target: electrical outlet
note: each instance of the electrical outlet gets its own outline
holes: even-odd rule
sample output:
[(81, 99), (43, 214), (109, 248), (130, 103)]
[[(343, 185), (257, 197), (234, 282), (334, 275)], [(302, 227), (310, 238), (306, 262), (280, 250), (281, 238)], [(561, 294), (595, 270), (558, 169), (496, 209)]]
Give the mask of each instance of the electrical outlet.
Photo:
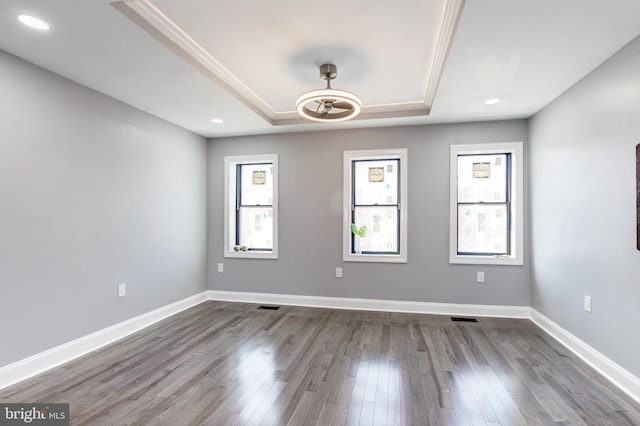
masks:
[(220, 273), (224, 272), (224, 268), (223, 263), (218, 263), (217, 266), (217, 272)]
[(477, 283), (484, 283), (485, 281), (485, 275), (483, 271), (478, 271), (477, 274)]
[(126, 283), (120, 283), (122, 284), (118, 284), (118, 297), (120, 298), (126, 296)]
[(343, 273), (342, 268), (338, 267), (337, 269), (336, 267), (336, 278), (341, 278), (343, 277)]
[(588, 312), (591, 312), (592, 310), (592, 299), (590, 296), (586, 295), (584, 297), (584, 310)]

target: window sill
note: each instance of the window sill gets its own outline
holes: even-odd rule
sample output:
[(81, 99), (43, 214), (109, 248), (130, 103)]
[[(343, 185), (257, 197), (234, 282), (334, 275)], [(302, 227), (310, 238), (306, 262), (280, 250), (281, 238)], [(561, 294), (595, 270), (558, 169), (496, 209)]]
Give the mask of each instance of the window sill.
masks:
[(397, 255), (373, 255), (365, 254), (361, 255), (355, 254), (345, 254), (343, 257), (343, 261), (348, 262), (383, 263), (407, 263), (407, 260), (405, 256)]
[(231, 252), (227, 251), (224, 255), (225, 258), (235, 258), (256, 259), (278, 259), (277, 253), (257, 252)]
[(524, 264), (523, 259), (517, 257), (507, 256), (471, 256), (451, 255), (449, 263), (452, 264), (462, 264), (485, 265), (506, 265), (521, 266)]

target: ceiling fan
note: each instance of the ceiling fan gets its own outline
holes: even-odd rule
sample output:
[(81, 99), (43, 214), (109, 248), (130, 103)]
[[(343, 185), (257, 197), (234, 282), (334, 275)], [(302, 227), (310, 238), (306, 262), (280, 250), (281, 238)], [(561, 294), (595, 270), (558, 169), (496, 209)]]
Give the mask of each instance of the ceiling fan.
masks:
[(296, 109), (301, 116), (313, 121), (324, 122), (343, 121), (351, 119), (357, 116), (361, 110), (361, 100), (354, 94), (343, 90), (330, 88), (330, 80), (337, 78), (337, 66), (334, 64), (324, 64), (320, 66), (320, 76), (327, 81), (327, 86), (323, 89), (319, 89), (308, 92), (299, 97), (296, 103)]

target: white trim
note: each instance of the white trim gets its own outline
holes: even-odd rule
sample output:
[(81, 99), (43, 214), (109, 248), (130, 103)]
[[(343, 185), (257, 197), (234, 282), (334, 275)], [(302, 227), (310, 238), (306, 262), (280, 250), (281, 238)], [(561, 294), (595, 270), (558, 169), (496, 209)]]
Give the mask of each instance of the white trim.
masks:
[(114, 342), (164, 319), (207, 300), (207, 291), (197, 294), (122, 322), (87, 335), (32, 356), (0, 368), (0, 389), (7, 387), (65, 363)]
[[(393, 263), (407, 263), (407, 239), (408, 183), (408, 151), (405, 147), (398, 149), (365, 150), (353, 151), (344, 151), (343, 157), (343, 261)], [(355, 254), (351, 253), (351, 233), (350, 229), (351, 219), (352, 187), (352, 162), (360, 160), (392, 159), (400, 160), (400, 191), (399, 195), (400, 203), (400, 243), (398, 255), (387, 255)]]
[(272, 124), (275, 112), (271, 106), (192, 38), (182, 29), (148, 0), (123, 0), (122, 4), (127, 7), (143, 21), (133, 20), (139, 25), (163, 42), (170, 48), (177, 49), (177, 53), (191, 65), (221, 85), (227, 92), (246, 105), (263, 118)]
[[(277, 259), (278, 259), (278, 220), (279, 210), (278, 191), (279, 183), (278, 154), (268, 154), (264, 155), (229, 156), (225, 157), (224, 178), (224, 248), (223, 252), (225, 258)], [(273, 236), (272, 234), (273, 247), (271, 252), (236, 252), (232, 249), (230, 231), (235, 228), (235, 203), (231, 203), (231, 198), (235, 198), (236, 177), (235, 173), (237, 165), (243, 164), (262, 163), (272, 163), (273, 177), (273, 196), (272, 206), (273, 218)]]
[(465, 0), (450, 0), (446, 2), (442, 22), (438, 36), (436, 48), (432, 60), (432, 66), (431, 70), (428, 74), (424, 92), (424, 103), (429, 110), (433, 104), (441, 78), (445, 68), (446, 61), (452, 45), (460, 18), (465, 4)]
[[(455, 145), (450, 145), (450, 223), (449, 262), (453, 264), (516, 265), (524, 265), (524, 153), (522, 142), (506, 143)], [(457, 156), (463, 154), (493, 154), (508, 153), (512, 155), (512, 166), (511, 185), (513, 189), (511, 205), (513, 209), (511, 231), (512, 254), (508, 256), (480, 256), (458, 255), (457, 250), (457, 184), (458, 174), (457, 167), (458, 163)]]
[(501, 318), (515, 318), (528, 319), (530, 307), (526, 306), (506, 306), (457, 304), (422, 302), (370, 299), (313, 296), (225, 291), (209, 290), (208, 295), (208, 300), (220, 301), (297, 306), (336, 309), (426, 314), (471, 316)]
[(572, 334), (540, 313), (532, 307), (530, 317), (531, 321), (581, 359), (599, 373), (610, 381), (617, 387), (637, 402), (640, 403), (640, 378), (636, 377), (632, 374)]

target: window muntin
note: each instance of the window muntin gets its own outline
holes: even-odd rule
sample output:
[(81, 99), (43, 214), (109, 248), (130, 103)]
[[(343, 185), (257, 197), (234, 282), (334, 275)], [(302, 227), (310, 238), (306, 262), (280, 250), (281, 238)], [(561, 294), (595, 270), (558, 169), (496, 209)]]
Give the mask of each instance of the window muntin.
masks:
[[(343, 260), (348, 261), (381, 262), (406, 262), (406, 148), (397, 150), (347, 151), (344, 155), (344, 171)], [(352, 222), (359, 228), (364, 225), (368, 228), (364, 239), (355, 235), (348, 229)]]
[(475, 145), (451, 145), (451, 178), (450, 263), (523, 265), (523, 153), (522, 142)]
[(225, 257), (277, 258), (277, 198), (277, 155), (260, 155), (256, 156), (225, 157)]

